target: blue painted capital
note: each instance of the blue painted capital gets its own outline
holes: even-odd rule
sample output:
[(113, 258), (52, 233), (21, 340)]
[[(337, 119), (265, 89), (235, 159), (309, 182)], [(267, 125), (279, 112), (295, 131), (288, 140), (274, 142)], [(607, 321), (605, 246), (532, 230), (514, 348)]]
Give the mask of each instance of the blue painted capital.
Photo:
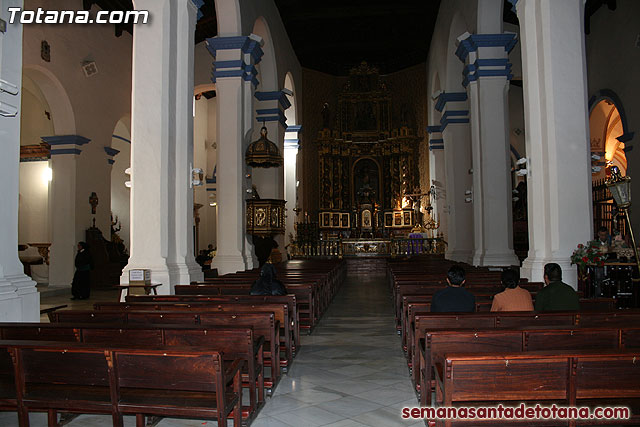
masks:
[(467, 100), (467, 92), (443, 92), (438, 96), (438, 100), (435, 107), (437, 111), (442, 112), (447, 102), (462, 102)]
[(121, 151), (110, 147), (106, 147), (105, 145), (104, 150), (107, 155), (112, 157), (117, 155), (117, 154)]
[(511, 10), (515, 13), (517, 13), (516, 6), (518, 2), (518, 0), (507, 0), (508, 2), (512, 4)]
[(41, 137), (42, 141), (48, 144), (52, 147), (58, 145), (66, 145), (73, 144), (79, 146), (85, 145), (92, 140), (79, 135), (60, 135), (58, 136), (49, 136)]
[(240, 50), (246, 54), (250, 54), (253, 59), (255, 64), (259, 63), (264, 53), (260, 46), (260, 44), (256, 41), (247, 36), (241, 36), (217, 37), (207, 38), (206, 41), (207, 48), (212, 56), (216, 58), (218, 50)]
[(302, 133), (302, 125), (288, 125), (286, 129), (287, 132), (295, 132)]
[(254, 96), (260, 101), (277, 100), (279, 103), (286, 111), (291, 105), (284, 91), (270, 91), (268, 92), (255, 92)]
[(204, 0), (191, 0), (197, 9), (197, 20), (199, 20), (203, 17), (203, 13), (200, 9), (204, 4), (205, 3)]
[(467, 57), (470, 52), (475, 52), (480, 47), (503, 47), (507, 53), (511, 51), (515, 45), (517, 41), (516, 35), (511, 33), (505, 33), (501, 34), (472, 34), (468, 37), (460, 42), (455, 53), (461, 61), (465, 62)]

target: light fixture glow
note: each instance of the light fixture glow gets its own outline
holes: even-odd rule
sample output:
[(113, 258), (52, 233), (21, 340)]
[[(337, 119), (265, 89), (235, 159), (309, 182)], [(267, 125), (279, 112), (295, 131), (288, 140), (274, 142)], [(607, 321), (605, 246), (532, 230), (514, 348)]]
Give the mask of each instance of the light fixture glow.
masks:
[(42, 178), (44, 183), (47, 184), (52, 181), (52, 170), (50, 167), (46, 167), (43, 171)]

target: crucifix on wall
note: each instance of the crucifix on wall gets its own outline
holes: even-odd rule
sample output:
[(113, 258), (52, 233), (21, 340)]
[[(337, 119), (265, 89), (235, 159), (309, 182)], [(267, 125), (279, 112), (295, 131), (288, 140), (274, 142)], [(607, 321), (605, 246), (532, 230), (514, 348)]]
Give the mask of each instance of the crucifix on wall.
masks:
[(96, 193), (94, 192), (92, 192), (89, 198), (89, 203), (91, 206), (91, 212), (92, 214), (96, 214), (97, 207), (99, 203), (99, 200)]

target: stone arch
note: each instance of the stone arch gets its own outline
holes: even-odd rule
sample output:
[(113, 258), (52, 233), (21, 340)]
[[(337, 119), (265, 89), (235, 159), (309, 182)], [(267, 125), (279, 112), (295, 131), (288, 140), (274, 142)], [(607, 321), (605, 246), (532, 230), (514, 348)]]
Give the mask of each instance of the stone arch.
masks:
[(464, 64), (460, 60), (455, 54), (457, 47), (457, 38), (468, 30), (467, 26), (460, 12), (456, 12), (451, 21), (447, 45), (446, 60), (446, 73), (442, 90), (449, 92), (457, 92), (465, 90), (462, 85)]
[(29, 77), (39, 88), (46, 100), (50, 108), (54, 130), (56, 135), (71, 135), (76, 134), (76, 128), (75, 115), (67, 92), (57, 77), (50, 70), (38, 65), (25, 65), (23, 69), (23, 74)]
[(291, 72), (287, 72), (285, 76), (284, 83), (283, 87), (291, 91), (294, 95), (287, 95), (289, 102), (290, 100), (291, 105), (285, 112), (286, 117), (288, 126), (295, 125), (299, 124), (298, 115), (295, 85)]
[(278, 86), (278, 80), (277, 66), (273, 41), (268, 23), (264, 17), (260, 16), (255, 21), (252, 33), (259, 36), (263, 39), (264, 43), (262, 47), (264, 54), (261, 61), (257, 66), (259, 69), (258, 79), (260, 82), (258, 89), (264, 91), (275, 91), (280, 89)]
[(241, 8), (238, 0), (215, 0), (216, 16), (219, 17), (224, 17), (224, 19), (217, 19), (218, 32), (218, 36), (223, 37), (238, 35), (242, 35), (242, 25)]

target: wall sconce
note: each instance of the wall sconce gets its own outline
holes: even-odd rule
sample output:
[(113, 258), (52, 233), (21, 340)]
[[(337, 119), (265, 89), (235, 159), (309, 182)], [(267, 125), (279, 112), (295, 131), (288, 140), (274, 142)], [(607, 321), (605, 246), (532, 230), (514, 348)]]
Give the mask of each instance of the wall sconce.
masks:
[(516, 176), (528, 176), (529, 172), (529, 162), (527, 158), (523, 157), (523, 158), (518, 159), (516, 163)]
[(193, 168), (192, 164), (190, 164), (191, 175), (190, 184), (190, 188), (193, 188), (195, 186), (202, 186), (203, 184), (204, 173), (202, 169), (200, 168)]

